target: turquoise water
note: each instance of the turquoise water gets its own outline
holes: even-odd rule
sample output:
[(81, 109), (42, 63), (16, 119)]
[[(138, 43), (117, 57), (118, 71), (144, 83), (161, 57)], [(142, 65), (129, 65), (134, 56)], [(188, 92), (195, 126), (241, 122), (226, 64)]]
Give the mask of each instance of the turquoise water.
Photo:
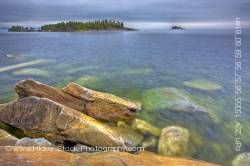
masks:
[[(234, 149), (234, 38), (233, 32), (220, 34), (211, 32), (207, 33), (171, 33), (160, 31), (137, 31), (135, 32), (98, 32), (76, 33), (14, 33), (0, 32), (0, 104), (16, 98), (13, 88), (17, 81), (27, 78), (32, 78), (54, 86), (61, 87), (72, 81), (79, 83), (93, 89), (109, 92), (131, 100), (141, 102), (145, 106), (140, 117), (160, 127), (176, 124), (189, 128), (198, 147), (191, 157), (226, 165), (233, 157), (237, 153)], [(157, 88), (172, 87), (183, 91), (194, 101), (202, 105), (209, 114), (209, 118), (191, 116), (187, 119), (180, 114), (169, 115), (164, 107), (157, 109), (163, 103), (158, 103), (159, 97)], [(241, 152), (250, 151), (250, 129), (249, 125), (250, 117), (250, 58), (247, 54), (250, 50), (249, 36), (244, 35), (242, 49), (243, 53), (242, 86), (243, 90), (242, 99), (243, 104), (241, 123), (243, 128), (241, 137), (243, 144)], [(219, 86), (217, 90), (199, 89), (185, 86), (184, 82), (194, 80), (208, 81)], [(15, 55), (15, 57), (5, 57), (6, 54)], [(170, 120), (172, 116), (178, 116)], [(155, 107), (145, 107), (155, 105)]]

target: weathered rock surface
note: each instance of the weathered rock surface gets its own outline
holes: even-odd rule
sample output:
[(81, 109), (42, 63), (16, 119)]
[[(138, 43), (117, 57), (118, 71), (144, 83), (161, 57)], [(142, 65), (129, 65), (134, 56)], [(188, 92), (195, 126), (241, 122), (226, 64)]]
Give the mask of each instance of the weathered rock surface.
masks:
[(8, 146), (15, 145), (15, 144), (18, 140), (18, 139), (7, 132), (1, 129), (0, 130), (0, 146)]
[[(0, 110), (0, 120), (10, 125), (18, 128), (23, 130), (28, 136), (33, 137), (43, 137), (49, 140), (54, 143), (57, 142), (72, 141), (78, 143), (82, 143), (87, 145), (96, 146), (100, 146), (111, 147), (118, 146), (125, 147), (125, 141), (120, 137), (120, 133), (90, 117), (77, 111), (70, 108), (57, 103), (48, 99), (43, 98), (31, 97), (27, 97), (10, 103)], [(129, 141), (128, 140), (126, 143), (127, 145)]]
[(35, 96), (49, 99), (86, 114), (96, 119), (108, 121), (128, 120), (136, 116), (137, 112), (141, 109), (135, 104), (110, 94), (94, 91), (80, 86), (74, 83), (72, 83), (67, 86), (62, 90), (51, 87), (33, 80), (27, 79), (29, 80), (24, 80), (18, 83), (15, 88), (16, 91), (21, 98), (31, 96)]
[(188, 144), (190, 135), (188, 130), (184, 128), (176, 126), (170, 126), (172, 127), (167, 127), (163, 129), (162, 130), (158, 145), (158, 153), (163, 155), (172, 156), (180, 156), (185, 155), (188, 149)]
[(117, 121), (116, 119), (123, 120), (128, 120), (135, 116), (138, 111), (140, 110), (140, 106), (139, 106), (132, 102), (123, 99), (113, 95), (112, 94), (104, 93), (88, 89), (79, 85), (75, 83), (69, 83), (64, 89), (63, 87), (63, 91), (77, 98), (87, 101), (86, 108), (86, 114), (97, 119), (99, 119), (111, 121), (114, 119)]
[(236, 156), (233, 161), (232, 164), (232, 166), (249, 166), (250, 164), (250, 153), (249, 153), (245, 152), (247, 153), (242, 153)]
[(53, 147), (53, 144), (47, 140), (43, 138), (39, 138), (33, 139), (28, 137), (24, 137), (26, 138), (23, 138), (17, 141), (15, 145), (16, 146), (34, 146), (49, 147)]
[[(131, 154), (124, 152), (107, 152), (88, 154), (89, 153), (77, 154), (68, 153), (60, 151), (52, 151), (48, 149), (47, 151), (22, 151), (10, 150), (8, 147), (8, 151), (5, 147), (0, 147), (0, 162), (3, 165), (31, 166), (46, 166), (50, 165), (57, 166), (100, 166), (145, 166), (153, 166), (151, 165), (160, 166), (204, 166), (216, 166), (215, 164), (199, 161), (178, 158), (166, 157), (160, 156), (150, 153), (145, 152), (137, 154)], [(19, 146), (14, 148), (20, 148)]]
[(147, 122), (143, 120), (137, 119), (135, 119), (132, 123), (132, 129), (136, 130), (144, 134), (148, 134), (152, 135), (156, 137), (159, 137), (161, 133), (161, 129), (154, 126)]

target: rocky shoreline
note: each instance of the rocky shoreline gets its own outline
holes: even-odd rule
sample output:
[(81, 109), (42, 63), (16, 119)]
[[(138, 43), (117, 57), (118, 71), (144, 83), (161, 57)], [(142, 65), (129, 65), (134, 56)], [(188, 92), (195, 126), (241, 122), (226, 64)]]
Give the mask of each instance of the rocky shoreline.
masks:
[[(25, 137), (17, 138), (3, 130), (0, 130), (1, 160), (4, 164), (13, 163), (17, 163), (22, 166), (31, 165), (45, 165), (50, 164), (59, 165), (102, 165), (113, 166), (120, 165), (143, 166), (156, 165), (168, 166), (182, 165), (189, 166), (196, 165), (205, 166), (216, 165), (191, 159), (183, 159), (187, 152), (192, 148), (190, 142), (192, 142), (188, 129), (177, 126), (167, 126), (161, 129), (141, 119), (138, 119), (137, 115), (141, 110), (141, 104), (129, 101), (113, 95), (88, 89), (72, 82), (62, 89), (58, 89), (30, 79), (18, 82), (15, 87), (17, 93), (19, 98), (11, 102), (0, 105), (0, 121), (11, 128), (20, 130)], [(109, 148), (118, 147), (122, 149), (120, 152), (91, 152), (78, 151), (77, 153), (70, 151), (51, 150), (59, 147), (67, 147), (71, 148), (82, 147), (104, 147)], [(20, 150), (20, 147), (38, 147), (46, 148), (44, 149), (35, 149), (35, 151), (24, 150)], [(134, 148), (138, 148), (130, 152), (129, 148)], [(142, 148), (146, 152), (139, 152)], [(159, 152), (157, 154), (148, 151)]]

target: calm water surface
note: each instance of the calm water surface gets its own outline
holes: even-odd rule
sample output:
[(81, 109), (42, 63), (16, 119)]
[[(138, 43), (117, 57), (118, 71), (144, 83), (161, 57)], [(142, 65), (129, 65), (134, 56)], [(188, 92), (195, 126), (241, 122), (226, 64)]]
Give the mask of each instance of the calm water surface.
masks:
[[(234, 134), (234, 33), (215, 34), (211, 33), (170, 33), (159, 31), (141, 31), (136, 32), (98, 32), (76, 33), (14, 33), (0, 32), (0, 104), (15, 98), (13, 87), (17, 81), (27, 78), (32, 78), (49, 84), (54, 86), (61, 87), (69, 82), (74, 81), (93, 89), (109, 92), (136, 101), (142, 101), (142, 95), (146, 90), (163, 87), (172, 87), (185, 90), (194, 97), (205, 98), (207, 102), (206, 106), (214, 120), (214, 124), (198, 124), (193, 130), (203, 137), (204, 146), (200, 147), (192, 157), (208, 161), (219, 163), (226, 165), (233, 158), (235, 151)], [(250, 151), (250, 101), (250, 57), (246, 54), (250, 52), (250, 43), (249, 36), (244, 35), (242, 50), (244, 52), (242, 60), (243, 65), (242, 74), (242, 81), (243, 92), (242, 96), (243, 114), (241, 121), (243, 129), (242, 139), (243, 145), (241, 152)], [(183, 85), (183, 81), (197, 80), (197, 79), (213, 82), (221, 86), (221, 89), (214, 91), (207, 91), (190, 88)], [(147, 116), (147, 111), (141, 117), (160, 127), (164, 127), (170, 125), (164, 117), (164, 111), (156, 111)], [(28, 65), (22, 66), (14, 66), (11, 70), (5, 67), (30, 62), (32, 62)], [(17, 55), (14, 59), (5, 56), (6, 54)], [(150, 116), (155, 117), (150, 120)], [(35, 60), (36, 63), (32, 65)]]

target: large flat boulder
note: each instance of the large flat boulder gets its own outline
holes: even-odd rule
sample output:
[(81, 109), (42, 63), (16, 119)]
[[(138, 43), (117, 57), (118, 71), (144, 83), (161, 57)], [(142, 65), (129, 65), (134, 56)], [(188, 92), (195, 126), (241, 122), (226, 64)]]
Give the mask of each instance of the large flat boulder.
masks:
[(179, 158), (165, 157), (150, 153), (145, 152), (137, 154), (132, 154), (124, 152), (105, 152), (89, 154), (88, 153), (76, 154), (68, 153), (44, 148), (42, 151), (38, 149), (37, 151), (27, 151), (29, 150), (24, 151), (16, 150), (16, 149), (24, 147), (16, 147), (10, 148), (0, 147), (0, 162), (4, 165), (11, 165), (34, 166), (48, 166), (46, 165), (60, 166), (64, 165), (65, 166), (100, 166), (98, 165), (105, 166), (150, 166), (154, 165), (159, 166), (192, 166), (196, 165), (203, 166), (216, 166), (216, 164), (206, 163), (208, 162), (197, 161), (189, 159), (183, 159)]
[(110, 127), (99, 122), (91, 117), (88, 116), (77, 111), (48, 99), (35, 97), (27, 97), (12, 102), (8, 104), (0, 110), (0, 120), (10, 125), (20, 129), (24, 131), (27, 136), (39, 138), (39, 137), (43, 137), (49, 140), (54, 143), (57, 142), (62, 143), (65, 141), (70, 141), (84, 144), (92, 146), (111, 147), (117, 147), (115, 146), (125, 147), (125, 143), (129, 147), (129, 141), (124, 141), (121, 137), (119, 132)]
[(15, 89), (18, 94), (21, 98), (30, 96), (34, 96), (43, 98), (47, 98), (49, 99), (86, 114), (96, 119), (100, 120), (109, 121), (128, 120), (132, 119), (136, 116), (138, 111), (140, 110), (140, 106), (136, 105), (135, 103), (131, 102), (110, 94), (94, 91), (86, 88), (74, 83), (71, 83), (61, 90), (41, 83), (33, 80), (27, 79), (17, 83)]
[(64, 89), (63, 87), (63, 91), (73, 96), (82, 100), (87, 101), (86, 108), (85, 110), (88, 115), (97, 119), (102, 119), (112, 121), (113, 121), (114, 118), (116, 122), (117, 120), (115, 119), (124, 120), (128, 120), (135, 116), (138, 111), (140, 110), (140, 106), (134, 103), (111, 94), (96, 91), (86, 88), (75, 83), (69, 83)]

